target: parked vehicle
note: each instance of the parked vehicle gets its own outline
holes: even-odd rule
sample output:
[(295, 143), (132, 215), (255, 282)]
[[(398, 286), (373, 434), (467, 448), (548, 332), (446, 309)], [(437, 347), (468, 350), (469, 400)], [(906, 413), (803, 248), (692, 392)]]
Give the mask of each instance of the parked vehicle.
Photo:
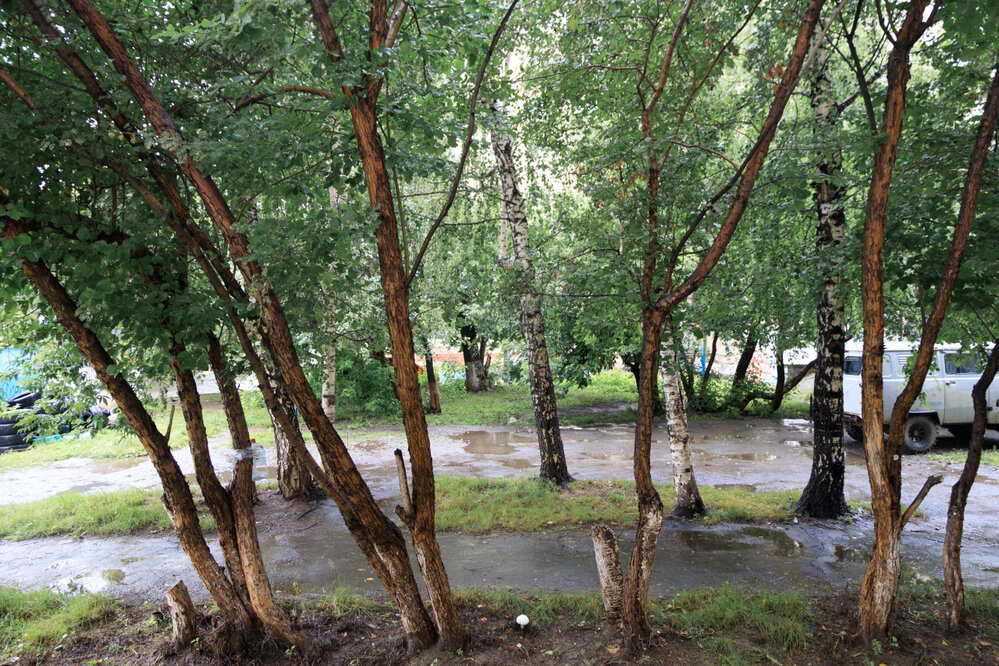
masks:
[[(961, 345), (937, 345), (934, 351), (935, 358), (923, 386), (923, 390), (911, 409), (905, 426), (904, 447), (908, 452), (921, 453), (930, 450), (937, 441), (939, 427), (945, 427), (956, 437), (965, 441), (969, 440), (974, 413), (971, 392), (982, 373), (983, 361), (975, 352), (962, 351)], [(862, 350), (859, 345), (848, 345), (844, 360), (844, 423), (847, 434), (857, 440), (862, 440), (861, 401), (861, 386)], [(884, 424), (888, 423), (896, 400), (907, 380), (906, 365), (917, 350), (917, 345), (910, 342), (886, 342), (883, 362), (884, 396)], [(990, 385), (987, 396), (987, 423), (989, 428), (999, 430), (999, 379)]]

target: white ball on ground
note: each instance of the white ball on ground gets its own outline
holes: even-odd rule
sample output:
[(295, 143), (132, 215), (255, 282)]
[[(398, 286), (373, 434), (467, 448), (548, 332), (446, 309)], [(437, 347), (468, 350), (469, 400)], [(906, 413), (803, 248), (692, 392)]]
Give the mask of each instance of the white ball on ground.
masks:
[(516, 619), (517, 624), (522, 628), (526, 627), (530, 622), (529, 618), (525, 615), (521, 613)]

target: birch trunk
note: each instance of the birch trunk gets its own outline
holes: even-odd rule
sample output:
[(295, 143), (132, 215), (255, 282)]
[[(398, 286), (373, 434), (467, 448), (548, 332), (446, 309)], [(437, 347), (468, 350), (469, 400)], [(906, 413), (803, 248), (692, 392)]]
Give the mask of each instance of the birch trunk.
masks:
[(331, 423), (335, 423), (336, 367), (336, 340), (331, 340), (325, 348), (323, 358), (324, 379), (322, 387), (322, 406), (324, 412)]
[[(826, 141), (818, 162), (819, 179), (812, 183), (817, 212), (816, 248), (824, 274), (820, 297), (816, 310), (818, 337), (813, 396), (813, 457), (810, 478), (796, 506), (797, 513), (818, 518), (835, 518), (848, 513), (844, 492), (845, 458), (843, 446), (843, 365), (845, 344), (844, 321), (844, 307), (838, 295), (841, 276), (841, 260), (837, 258), (838, 249), (845, 237), (845, 213), (842, 201), (845, 193), (835, 180), (842, 166), (842, 154), (839, 146)], [(832, 89), (828, 68), (828, 51), (821, 44), (816, 52), (812, 67), (811, 90), (811, 104), (814, 111), (815, 129), (821, 141), (838, 123), (838, 113), (831, 97)]]
[(568, 471), (560, 430), (555, 393), (545, 334), (545, 329), (540, 299), (536, 294), (535, 275), (530, 247), (528, 223), (523, 197), (520, 193), (511, 137), (494, 126), (491, 136), (502, 193), (501, 229), (508, 225), (512, 233), (515, 258), (514, 265), (522, 271), (521, 294), (521, 322), (527, 350), (531, 390), (541, 462), (540, 478), (551, 480), (565, 488), (572, 479)]
[(670, 330), (666, 346), (672, 362), (665, 365), (663, 369), (663, 388), (670, 448), (670, 452), (677, 503), (673, 516), (687, 518), (704, 514), (705, 508), (695, 479), (690, 452), (687, 419), (679, 373), (679, 361), (672, 330)]

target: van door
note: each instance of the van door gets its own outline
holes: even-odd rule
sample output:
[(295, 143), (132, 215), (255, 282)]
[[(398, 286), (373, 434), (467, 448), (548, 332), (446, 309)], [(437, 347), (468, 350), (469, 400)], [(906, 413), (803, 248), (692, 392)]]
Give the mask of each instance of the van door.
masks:
[(944, 373), (945, 414), (942, 420), (948, 424), (969, 424), (973, 421), (974, 413), (972, 391), (979, 379), (983, 368), (980, 357), (975, 353), (945, 352), (943, 365)]
[[(934, 360), (924, 382), (921, 394), (916, 399), (909, 413), (936, 413), (941, 421), (944, 421), (945, 403), (944, 387), (939, 365), (940, 359), (940, 352), (934, 352)], [(898, 380), (899, 386), (896, 390), (895, 397), (901, 392), (901, 387), (907, 383), (909, 377), (908, 364), (912, 354), (907, 352), (897, 355), (900, 375), (905, 378)]]

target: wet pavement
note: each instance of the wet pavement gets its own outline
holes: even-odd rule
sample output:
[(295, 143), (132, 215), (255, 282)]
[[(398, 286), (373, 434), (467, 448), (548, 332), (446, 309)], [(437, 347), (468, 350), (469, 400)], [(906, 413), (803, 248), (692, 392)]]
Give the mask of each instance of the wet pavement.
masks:
[[(782, 525), (725, 525), (709, 527), (669, 520), (660, 538), (653, 592), (728, 583), (785, 589), (857, 581), (862, 576), (872, 537), (871, 518), (861, 517), (851, 524), (835, 521), (811, 521)], [(0, 541), (0, 581), (22, 585), (93, 590), (130, 598), (160, 600), (164, 590), (182, 576), (197, 597), (205, 595), (172, 534), (114, 538), (50, 538), (17, 543)], [(439, 535), (452, 584), (574, 591), (598, 588), (589, 531), (562, 530), (539, 534)], [(258, 514), (261, 543), (273, 583), (278, 589), (312, 591), (342, 587), (380, 593), (381, 587), (343, 526), (334, 504), (297, 504), (271, 498)], [(695, 472), (701, 485), (726, 485), (766, 490), (804, 487), (811, 467), (810, 425), (806, 420), (697, 420), (690, 422)], [(441, 427), (431, 429), (435, 468), (439, 474), (497, 477), (533, 476), (537, 470), (538, 454), (533, 430), (523, 427)], [(0, 475), (0, 503), (35, 499), (68, 490), (93, 491), (158, 485), (150, 464), (142, 458), (113, 461), (68, 461)], [(903, 502), (910, 500), (929, 474), (944, 473), (944, 485), (932, 490), (922, 506), (926, 516), (912, 520), (903, 538), (905, 561), (921, 576), (939, 578), (948, 491), (961, 468), (909, 455), (904, 460)], [(999, 501), (999, 469), (984, 468), (969, 501), (963, 556), (966, 580), (973, 585), (999, 586), (999, 529), (992, 510)], [(632, 427), (624, 423), (562, 429), (570, 471), (578, 478), (628, 478), (631, 474)], [(401, 431), (387, 432), (383, 428), (369, 435), (355, 433), (347, 445), (375, 495), (387, 510), (396, 503), (397, 485), (392, 450), (405, 444)], [(846, 494), (851, 498), (869, 498), (866, 470), (860, 445), (851, 444), (847, 456)], [(653, 449), (654, 477), (661, 482), (672, 479), (665, 434), (659, 427)], [(219, 446), (212, 450), (218, 467), (225, 470), (229, 454)], [(623, 558), (630, 552), (630, 529), (619, 530)], [(187, 452), (176, 452), (183, 468), (190, 472)]]

